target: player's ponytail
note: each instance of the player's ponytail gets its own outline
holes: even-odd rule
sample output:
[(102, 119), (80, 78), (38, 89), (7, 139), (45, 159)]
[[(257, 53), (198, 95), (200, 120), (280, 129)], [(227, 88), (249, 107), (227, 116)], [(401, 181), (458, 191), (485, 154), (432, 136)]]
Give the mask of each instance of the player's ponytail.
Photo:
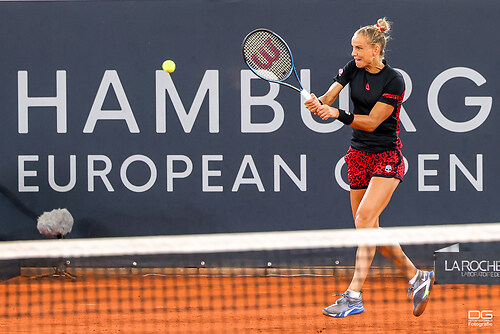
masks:
[(373, 45), (380, 44), (380, 55), (383, 57), (385, 53), (386, 44), (390, 37), (387, 35), (391, 28), (391, 23), (385, 18), (377, 19), (377, 23), (375, 25), (371, 25), (365, 26), (357, 30), (355, 34), (359, 34), (363, 35), (367, 38), (368, 42)]

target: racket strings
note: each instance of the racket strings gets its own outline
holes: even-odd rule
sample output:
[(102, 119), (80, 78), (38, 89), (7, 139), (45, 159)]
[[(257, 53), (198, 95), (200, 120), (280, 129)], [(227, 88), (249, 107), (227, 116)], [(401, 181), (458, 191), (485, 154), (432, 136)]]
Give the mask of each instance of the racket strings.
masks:
[(278, 81), (283, 81), (289, 77), (293, 68), (293, 63), (291, 54), (287, 46), (279, 37), (268, 31), (263, 31), (259, 30), (248, 35), (244, 42), (243, 49), (243, 53), (245, 60), (251, 69), (258, 75), (267, 80)]

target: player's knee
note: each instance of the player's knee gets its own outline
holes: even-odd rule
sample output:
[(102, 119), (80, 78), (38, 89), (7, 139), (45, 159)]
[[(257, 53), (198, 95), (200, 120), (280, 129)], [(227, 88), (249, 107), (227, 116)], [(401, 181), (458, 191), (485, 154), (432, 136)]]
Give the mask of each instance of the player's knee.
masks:
[(365, 210), (361, 209), (356, 213), (355, 224), (355, 225), (357, 229), (364, 228), (373, 228), (377, 227), (377, 219), (378, 217), (368, 210)]

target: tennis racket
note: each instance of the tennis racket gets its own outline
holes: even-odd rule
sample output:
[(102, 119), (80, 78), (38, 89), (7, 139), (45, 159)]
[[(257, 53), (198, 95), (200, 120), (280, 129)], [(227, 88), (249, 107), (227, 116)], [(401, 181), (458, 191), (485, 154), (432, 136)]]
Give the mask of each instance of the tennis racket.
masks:
[[(303, 88), (295, 68), (292, 54), (290, 49), (284, 40), (277, 34), (267, 29), (260, 28), (252, 31), (244, 38), (242, 46), (243, 59), (252, 72), (262, 79), (270, 82), (274, 82), (291, 88), (299, 92), (306, 100), (311, 99), (311, 94)], [(296, 87), (288, 83), (284, 82), (291, 76), (292, 72), (295, 74), (299, 87)]]

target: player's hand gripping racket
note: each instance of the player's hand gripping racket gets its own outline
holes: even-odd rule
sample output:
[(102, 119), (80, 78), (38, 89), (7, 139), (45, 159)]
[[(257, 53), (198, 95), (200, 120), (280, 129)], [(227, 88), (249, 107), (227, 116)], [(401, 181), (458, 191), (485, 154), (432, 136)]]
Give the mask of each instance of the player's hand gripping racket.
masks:
[[(242, 48), (243, 57), (248, 67), (259, 77), (267, 81), (277, 83), (291, 88), (301, 93), (303, 97), (307, 100), (311, 99), (311, 94), (303, 88), (295, 68), (291, 50), (283, 39), (278, 35), (270, 30), (261, 28), (251, 32), (244, 38)], [(292, 72), (294, 73), (300, 88), (291, 85), (283, 81), (289, 78)]]

